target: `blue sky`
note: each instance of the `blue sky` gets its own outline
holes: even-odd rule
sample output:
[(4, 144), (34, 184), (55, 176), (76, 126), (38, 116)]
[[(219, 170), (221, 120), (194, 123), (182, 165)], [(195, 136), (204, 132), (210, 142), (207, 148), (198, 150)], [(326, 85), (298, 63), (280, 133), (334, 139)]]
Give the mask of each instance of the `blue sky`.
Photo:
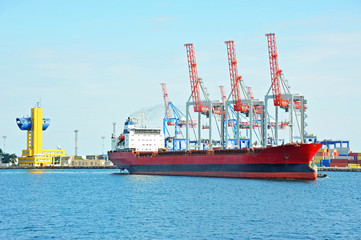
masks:
[(149, 125), (160, 126), (163, 115), (163, 102), (160, 83), (167, 82), (169, 95), (173, 103), (184, 111), (190, 92), (186, 55), (184, 44), (190, 42), (194, 43), (197, 59), (199, 76), (204, 80), (212, 99), (220, 99), (219, 85), (224, 85), (228, 94), (230, 88), (225, 41), (234, 40), (236, 45), (239, 71), (248, 86), (252, 86), (255, 97), (262, 99), (270, 85), (267, 46), (265, 33), (276, 32), (280, 67), (291, 84), (291, 90), (305, 95), (308, 100), (307, 132), (315, 134), (321, 139), (339, 139), (350, 140), (352, 151), (361, 151), (361, 131), (358, 125), (361, 121), (360, 105), (361, 101), (361, 1), (264, 1), (59, 1), (8, 1), (0, 0), (0, 79), (1, 99), (0, 136), (7, 136), (6, 151), (20, 154), (26, 143), (26, 133), (19, 130), (15, 122), (15, 118), (29, 115), (31, 108), (41, 99), (44, 115), (52, 120), (50, 127), (44, 133), (44, 148), (50, 149), (60, 145), (70, 154), (74, 154), (74, 129), (79, 129), (79, 154), (93, 154), (102, 152), (101, 136), (105, 136), (106, 151), (110, 144), (112, 122), (117, 122), (117, 133), (121, 132), (124, 120), (131, 114), (140, 110), (148, 111)]

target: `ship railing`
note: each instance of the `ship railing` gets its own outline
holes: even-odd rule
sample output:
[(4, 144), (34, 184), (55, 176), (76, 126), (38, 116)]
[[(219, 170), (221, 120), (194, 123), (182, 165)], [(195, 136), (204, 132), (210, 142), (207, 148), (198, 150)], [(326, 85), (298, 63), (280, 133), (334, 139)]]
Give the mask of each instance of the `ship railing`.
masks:
[(141, 157), (139, 158), (146, 157), (153, 157), (153, 153), (155, 152), (145, 151), (140, 151), (132, 153), (137, 157)]
[(207, 150), (189, 150), (190, 155), (206, 155), (207, 154)]
[(263, 148), (252, 148), (251, 151), (253, 151), (254, 154), (257, 154), (263, 151), (265, 149)]
[(250, 148), (244, 148), (240, 149), (215, 149), (214, 152), (216, 155), (229, 154), (250, 154), (251, 152)]
[(163, 152), (158, 152), (158, 156), (165, 156), (180, 155), (187, 155), (189, 154), (188, 151), (161, 151)]

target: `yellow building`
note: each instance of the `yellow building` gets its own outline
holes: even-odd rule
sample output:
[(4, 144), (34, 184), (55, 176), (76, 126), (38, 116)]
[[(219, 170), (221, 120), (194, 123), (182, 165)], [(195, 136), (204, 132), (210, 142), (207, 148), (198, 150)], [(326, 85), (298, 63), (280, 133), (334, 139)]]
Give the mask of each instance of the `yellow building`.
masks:
[(65, 151), (61, 149), (51, 150), (42, 150), (42, 134), (48, 127), (50, 123), (50, 119), (43, 118), (43, 112), (41, 107), (36, 107), (31, 109), (31, 118), (17, 118), (16, 120), (17, 124), (21, 130), (27, 130), (27, 149), (22, 151), (22, 156), (18, 158), (18, 164), (24, 166), (45, 166), (50, 165), (54, 163), (56, 157), (60, 157), (65, 155)]

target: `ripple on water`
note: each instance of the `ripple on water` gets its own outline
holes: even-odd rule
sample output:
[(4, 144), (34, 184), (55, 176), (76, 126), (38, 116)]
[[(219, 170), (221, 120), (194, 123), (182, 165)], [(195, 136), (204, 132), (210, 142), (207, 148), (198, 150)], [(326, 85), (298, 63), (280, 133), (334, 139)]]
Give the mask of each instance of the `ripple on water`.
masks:
[(353, 239), (361, 233), (359, 225), (360, 207), (360, 195), (353, 183), (359, 182), (359, 173), (347, 173), (329, 172), (329, 177), (312, 181), (279, 181), (217, 178), (117, 175), (118, 169), (104, 170), (80, 170), (45, 170), (35, 173), (28, 170), (10, 170), (0, 171), (1, 186), (0, 197), (3, 204), (0, 205), (0, 239), (27, 239), (31, 238), (46, 239), (52, 238), (79, 239), (95, 238), (174, 239), (338, 239)]

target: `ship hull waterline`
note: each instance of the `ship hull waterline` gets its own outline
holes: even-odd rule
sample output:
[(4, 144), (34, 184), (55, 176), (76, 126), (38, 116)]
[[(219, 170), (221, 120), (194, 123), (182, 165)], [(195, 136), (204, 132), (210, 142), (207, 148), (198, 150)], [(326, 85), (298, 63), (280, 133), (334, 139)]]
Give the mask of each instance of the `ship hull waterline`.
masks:
[(291, 144), (279, 146), (263, 148), (256, 151), (250, 150), (213, 150), (201, 151), (193, 150), (189, 151), (169, 152), (151, 153), (143, 154), (132, 151), (128, 152), (116, 151), (112, 151), (108, 152), (109, 159), (121, 169), (125, 169), (131, 174), (154, 175), (189, 176), (214, 177), (243, 178), (278, 179), (298, 179), (313, 180), (317, 179), (317, 168), (310, 165), (311, 159), (321, 146), (320, 144)]

